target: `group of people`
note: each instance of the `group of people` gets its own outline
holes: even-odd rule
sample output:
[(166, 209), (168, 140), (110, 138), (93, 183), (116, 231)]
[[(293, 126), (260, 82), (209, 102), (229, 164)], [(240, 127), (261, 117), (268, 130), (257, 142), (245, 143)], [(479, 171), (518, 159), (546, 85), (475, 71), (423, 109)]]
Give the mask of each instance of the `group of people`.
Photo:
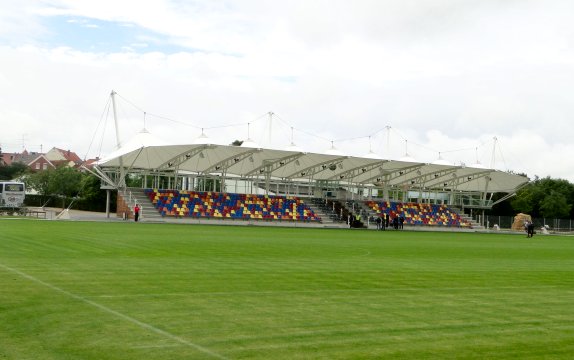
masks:
[(391, 216), (387, 214), (383, 214), (375, 219), (377, 230), (385, 230), (391, 226), (396, 230), (403, 229), (405, 219), (402, 215), (400, 216), (398, 215), (393, 218), (389, 217)]
[[(375, 219), (371, 216), (369, 219), (370, 223), (375, 222), (376, 224), (377, 230), (385, 230), (391, 227), (397, 230), (403, 229), (405, 218), (398, 215), (393, 218), (387, 214), (382, 214)], [(348, 213), (348, 223), (351, 228), (356, 228), (363, 227), (361, 220), (361, 212), (356, 213), (358, 214)]]
[(361, 217), (361, 213), (354, 214), (349, 212), (348, 217), (348, 223), (350, 228), (358, 228), (362, 227)]

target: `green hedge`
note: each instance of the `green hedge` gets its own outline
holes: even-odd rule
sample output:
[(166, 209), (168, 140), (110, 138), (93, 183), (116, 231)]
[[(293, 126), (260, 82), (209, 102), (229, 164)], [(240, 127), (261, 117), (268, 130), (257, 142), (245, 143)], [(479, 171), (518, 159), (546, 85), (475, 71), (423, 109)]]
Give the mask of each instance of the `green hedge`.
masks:
[[(26, 195), (25, 201), (25, 205), (32, 207), (39, 207), (43, 206), (48, 207), (54, 207), (59, 208), (68, 207), (73, 200), (72, 198), (63, 199), (58, 197), (51, 197), (39, 195)], [(96, 199), (77, 199), (72, 203), (71, 209), (89, 211), (105, 212), (106, 208), (106, 202), (105, 191), (102, 198), (101, 196)], [(117, 205), (116, 201), (117, 197), (117, 193), (112, 192), (110, 200), (110, 211), (115, 213)]]

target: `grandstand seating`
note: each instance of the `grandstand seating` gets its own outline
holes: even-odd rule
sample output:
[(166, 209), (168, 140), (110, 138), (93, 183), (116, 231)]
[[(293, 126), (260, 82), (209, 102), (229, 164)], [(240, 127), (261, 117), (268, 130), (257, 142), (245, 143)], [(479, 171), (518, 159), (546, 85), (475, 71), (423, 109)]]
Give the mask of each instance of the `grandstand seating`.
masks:
[(417, 203), (406, 203), (382, 201), (381, 202), (373, 201), (367, 201), (366, 205), (380, 216), (383, 213), (392, 218), (403, 216), (407, 225), (423, 225), (436, 226), (459, 227), (470, 227), (469, 223), (461, 218), (458, 214), (444, 205)]
[(320, 222), (321, 220), (310, 207), (297, 197), (226, 193), (147, 189), (144, 192), (162, 216), (223, 219), (264, 220), (282, 220), (312, 222)]

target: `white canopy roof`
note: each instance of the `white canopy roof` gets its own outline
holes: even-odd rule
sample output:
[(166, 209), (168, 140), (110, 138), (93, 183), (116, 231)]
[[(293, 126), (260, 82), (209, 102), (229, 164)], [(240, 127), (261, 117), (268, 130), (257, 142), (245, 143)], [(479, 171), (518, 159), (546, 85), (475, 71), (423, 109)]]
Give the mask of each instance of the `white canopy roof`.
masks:
[(452, 189), (468, 192), (496, 192), (511, 193), (530, 180), (526, 177), (496, 170), (482, 168), (422, 163), (418, 162), (347, 156), (340, 154), (323, 154), (284, 150), (266, 149), (241, 146), (203, 144), (169, 145), (145, 144), (132, 149), (125, 147), (102, 160), (97, 164), (102, 170), (120, 167), (120, 157), (124, 167), (132, 170), (155, 171), (175, 171), (200, 175), (221, 174), (231, 177), (264, 177), (268, 174), (271, 178), (289, 181), (306, 179), (319, 180), (328, 180), (358, 184), (372, 184), (409, 189), (441, 190)]
[(118, 158), (121, 156), (142, 148), (149, 146), (159, 146), (166, 145), (165, 142), (157, 138), (150, 133), (144, 128), (139, 132), (132, 138), (124, 144), (121, 145), (121, 147), (105, 157), (97, 163), (104, 163), (110, 160)]

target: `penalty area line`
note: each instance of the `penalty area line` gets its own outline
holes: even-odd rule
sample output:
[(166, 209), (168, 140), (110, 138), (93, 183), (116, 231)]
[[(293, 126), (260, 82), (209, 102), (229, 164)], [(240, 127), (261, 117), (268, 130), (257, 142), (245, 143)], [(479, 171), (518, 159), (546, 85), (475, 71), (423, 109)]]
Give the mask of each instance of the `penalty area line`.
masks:
[(181, 344), (188, 346), (214, 358), (226, 360), (229, 359), (204, 347), (151, 325), (119, 312), (108, 307), (63, 289), (23, 272), (0, 263), (0, 267), (8, 271), (16, 274), (24, 278), (63, 294), (74, 299), (92, 306), (138, 326), (175, 341)]

